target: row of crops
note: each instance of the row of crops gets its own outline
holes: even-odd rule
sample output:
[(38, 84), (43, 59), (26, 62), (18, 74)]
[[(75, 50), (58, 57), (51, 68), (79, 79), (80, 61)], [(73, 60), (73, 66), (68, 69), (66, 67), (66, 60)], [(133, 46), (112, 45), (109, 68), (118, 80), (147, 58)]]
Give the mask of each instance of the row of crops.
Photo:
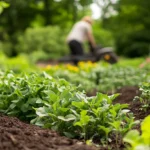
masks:
[(80, 88), (82, 90), (86, 90), (84, 91), (89, 92), (93, 89), (97, 89), (95, 90), (103, 92), (113, 91), (127, 85), (132, 86), (137, 85), (143, 82), (148, 82), (150, 79), (150, 71), (149, 73), (150, 66), (147, 66), (141, 69), (138, 68), (140, 67), (134, 67), (129, 65), (125, 66), (119, 65), (114, 65), (112, 66), (103, 62), (103, 63), (94, 64), (90, 62), (86, 63), (80, 62), (78, 67), (69, 65), (57, 66), (52, 66), (48, 65), (45, 69), (44, 67), (43, 70), (55, 77), (63, 78), (72, 83), (76, 85), (81, 85)]
[[(143, 68), (139, 68), (139, 64), (143, 61), (139, 60), (125, 61), (122, 63), (112, 66), (104, 62), (96, 63), (87, 62), (87, 63), (80, 62), (78, 67), (70, 65), (57, 65), (53, 66), (49, 65), (42, 68), (35, 67), (34, 65), (29, 63), (26, 57), (20, 56), (15, 59), (2, 58), (6, 61), (1, 61), (0, 82), (0, 112), (11, 116), (15, 116), (21, 119), (45, 128), (49, 128), (57, 131), (61, 134), (71, 138), (84, 139), (87, 143), (91, 143), (96, 138), (101, 139), (100, 143), (107, 146), (113, 141), (115, 141), (116, 146), (124, 142), (131, 144), (127, 147), (131, 150), (136, 150), (140, 149), (148, 150), (150, 146), (150, 133), (149, 129), (150, 123), (150, 116), (147, 117), (142, 121), (134, 119), (134, 114), (129, 109), (128, 104), (114, 104), (113, 101), (119, 94), (115, 94), (109, 95), (98, 92), (95, 96), (87, 96), (87, 93), (94, 90), (106, 93), (112, 91), (115, 93), (115, 90), (125, 86), (133, 85), (134, 86), (139, 86), (141, 93), (140, 97), (134, 98), (141, 102), (141, 108), (145, 111), (150, 108), (150, 74), (149, 72), (150, 68), (148, 65)], [(140, 123), (141, 127), (142, 135), (136, 130), (132, 130), (133, 127)], [(11, 65), (13, 61), (13, 65)]]

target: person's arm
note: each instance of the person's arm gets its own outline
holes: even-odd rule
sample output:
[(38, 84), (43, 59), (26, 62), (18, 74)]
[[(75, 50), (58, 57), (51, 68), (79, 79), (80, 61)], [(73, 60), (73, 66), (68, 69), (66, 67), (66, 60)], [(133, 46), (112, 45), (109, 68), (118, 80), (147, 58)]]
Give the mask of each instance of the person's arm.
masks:
[(87, 36), (89, 41), (93, 48), (96, 48), (96, 43), (93, 35), (92, 32), (87, 32)]

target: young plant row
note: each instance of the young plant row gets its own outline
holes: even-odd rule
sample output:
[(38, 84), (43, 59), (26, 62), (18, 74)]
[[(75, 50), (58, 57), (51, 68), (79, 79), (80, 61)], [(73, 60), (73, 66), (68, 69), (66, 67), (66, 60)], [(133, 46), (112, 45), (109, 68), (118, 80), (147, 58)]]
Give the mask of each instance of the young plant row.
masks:
[(112, 104), (113, 100), (119, 95), (117, 94), (109, 96), (104, 94), (99, 93), (95, 96), (91, 97), (86, 96), (83, 92), (80, 92), (76, 86), (74, 86), (65, 80), (63, 79), (55, 79), (50, 76), (44, 72), (41, 74), (34, 73), (28, 74), (24, 74), (16, 75), (11, 71), (6, 72), (0, 72), (0, 111), (8, 115), (15, 116), (23, 120), (27, 120), (34, 124), (41, 126), (41, 127), (53, 129), (64, 135), (74, 138), (94, 139), (96, 137), (105, 143), (111, 142), (111, 140), (114, 140), (114, 134), (115, 136), (116, 144), (118, 144), (119, 139), (124, 136), (124, 134), (132, 128), (136, 122), (134, 120), (133, 114), (129, 112), (127, 104)]
[(128, 86), (138, 86), (142, 84), (144, 82), (148, 82), (150, 79), (150, 73), (149, 75), (150, 68), (144, 68), (142, 69), (136, 68), (129, 66), (124, 67), (118, 66), (111, 66), (110, 68), (106, 69), (102, 72), (100, 72), (99, 86), (99, 90), (102, 91), (115, 91), (116, 89), (120, 89), (121, 87)]
[[(59, 65), (53, 66), (49, 65), (45, 68), (43, 68), (47, 73), (56, 78), (63, 78), (77, 86), (80, 85), (78, 89), (81, 91), (84, 90), (89, 93), (94, 89), (94, 91), (102, 91), (100, 92), (112, 91), (112, 92), (119, 88), (123, 86), (138, 86), (140, 83), (149, 81), (150, 79), (150, 68), (147, 64), (147, 66), (143, 68), (139, 68), (138, 66), (142, 61), (142, 59), (137, 59), (130, 61), (132, 60), (121, 61), (117, 64), (113, 65), (111, 65), (105, 62), (94, 63), (90, 62), (79, 62), (78, 66), (74, 66), (69, 64), (67, 65)], [(0, 53), (0, 68), (4, 70), (10, 69), (17, 73), (33, 71), (41, 71), (30, 62), (28, 61), (31, 60), (27, 56), (23, 55), (19, 55), (18, 57), (9, 59), (2, 53)]]
[(141, 84), (139, 90), (141, 91), (141, 95), (139, 96), (137, 96), (133, 99), (136, 101), (140, 101), (141, 103), (141, 110), (145, 111), (145, 112), (149, 110), (150, 108), (150, 83), (149, 82), (145, 82)]
[[(127, 149), (132, 150), (149, 150), (150, 148), (150, 129), (149, 131), (150, 123), (150, 115), (149, 115), (142, 121), (141, 126), (141, 135), (140, 132), (137, 130), (132, 130), (127, 133), (123, 140), (125, 142), (129, 144), (127, 147)], [(144, 111), (145, 111), (145, 113), (149, 112), (150, 106), (150, 84), (149, 82), (145, 82), (141, 84), (139, 90), (141, 91), (141, 95), (140, 96), (136, 96), (134, 100), (142, 102), (141, 103), (141, 110)]]
[[(58, 77), (63, 78), (72, 83), (76, 85), (80, 85), (80, 90), (84, 90), (89, 93), (92, 89), (103, 92), (110, 91), (114, 91), (124, 86), (139, 86), (142, 82), (146, 82), (149, 81), (150, 77), (149, 70), (150, 72), (150, 68), (139, 68), (128, 66), (123, 66), (115, 65), (111, 66), (102, 64), (97, 64), (96, 66), (90, 67), (84, 67), (87, 69), (83, 69), (83, 65), (81, 70), (79, 65), (79, 67), (69, 66), (69, 68), (67, 67), (57, 66), (57, 68), (54, 66), (53, 68), (52, 66), (47, 68), (46, 71), (49, 74), (55, 77)], [(77, 71), (78, 72), (70, 70), (75, 68), (79, 70)]]

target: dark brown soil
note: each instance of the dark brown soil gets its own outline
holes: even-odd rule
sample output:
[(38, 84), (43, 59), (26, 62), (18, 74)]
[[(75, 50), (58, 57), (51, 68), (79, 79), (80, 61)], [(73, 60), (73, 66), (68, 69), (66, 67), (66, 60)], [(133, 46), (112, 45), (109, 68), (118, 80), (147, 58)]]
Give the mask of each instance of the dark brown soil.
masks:
[(116, 91), (116, 93), (120, 93), (120, 96), (118, 97), (117, 98), (114, 102), (117, 103), (125, 104), (125, 103), (129, 104), (129, 108), (134, 114), (136, 120), (144, 119), (144, 118), (150, 114), (150, 110), (149, 108), (146, 112), (143, 110), (141, 110), (141, 104), (139, 100), (135, 101), (133, 101), (134, 97), (136, 96), (140, 96), (141, 92), (140, 92), (138, 87), (124, 87)]
[(24, 123), (17, 119), (17, 118), (0, 115), (0, 150), (96, 150), (96, 148), (93, 148), (88, 146), (81, 142), (79, 142), (76, 140), (65, 138), (67, 137), (59, 136), (56, 132), (46, 129), (42, 129), (39, 127), (32, 125)]
[[(0, 115), (0, 150), (96, 150), (97, 148), (88, 146), (83, 143), (76, 140), (66, 138), (61, 136), (55, 132), (47, 129), (42, 129), (39, 127), (25, 123), (22, 122), (16, 118)], [(138, 95), (140, 94), (139, 89), (136, 87), (124, 87), (119, 90), (116, 92), (122, 94), (113, 102), (118, 103), (128, 103), (130, 108), (132, 112), (133, 110), (136, 119), (142, 119), (148, 115), (149, 113), (150, 115), (150, 110), (146, 112), (138, 110), (141, 106), (139, 102), (133, 102), (133, 98)], [(106, 148), (98, 148), (100, 150), (106, 150)], [(120, 150), (123, 149), (120, 144)]]

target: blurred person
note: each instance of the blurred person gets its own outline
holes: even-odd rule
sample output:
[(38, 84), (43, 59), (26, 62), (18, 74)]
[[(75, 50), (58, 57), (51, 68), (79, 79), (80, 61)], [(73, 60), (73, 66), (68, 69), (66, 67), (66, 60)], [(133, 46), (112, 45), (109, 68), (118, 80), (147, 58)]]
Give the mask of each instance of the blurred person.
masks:
[(71, 52), (72, 55), (80, 55), (80, 56), (84, 55), (83, 43), (86, 41), (88, 41), (90, 45), (90, 50), (92, 46), (92, 49), (95, 49), (96, 47), (96, 45), (94, 37), (92, 31), (92, 24), (93, 22), (90, 16), (86, 16), (81, 19), (81, 20), (76, 23), (75, 23), (70, 32), (68, 36), (67, 37), (67, 43)]

